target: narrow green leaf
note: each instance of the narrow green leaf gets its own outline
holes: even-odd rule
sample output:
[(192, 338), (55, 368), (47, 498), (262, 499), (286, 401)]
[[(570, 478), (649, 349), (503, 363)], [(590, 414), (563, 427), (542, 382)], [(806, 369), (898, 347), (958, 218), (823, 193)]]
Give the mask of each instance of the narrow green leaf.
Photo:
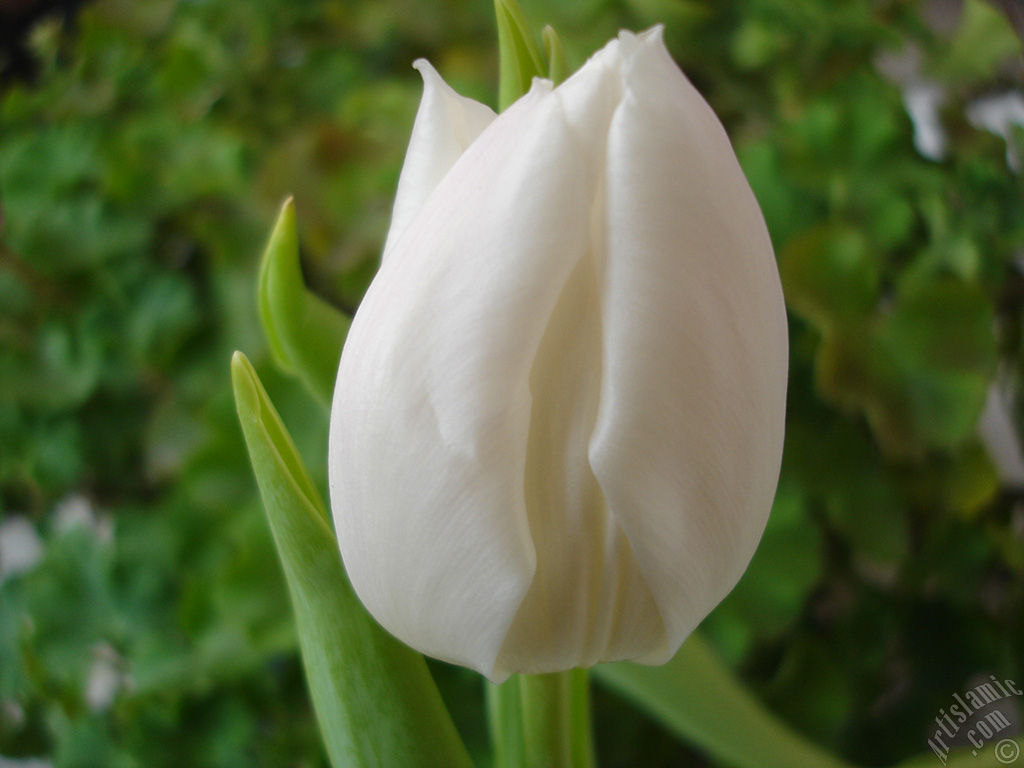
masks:
[[(715, 759), (735, 768), (853, 768), (852, 764), (833, 756), (799, 735), (755, 699), (698, 633), (694, 633), (670, 662), (663, 666), (645, 666), (627, 662), (599, 665), (592, 670), (598, 679), (636, 704), (681, 739), (702, 749)], [(997, 736), (975, 757), (968, 748), (948, 752), (945, 768), (996, 768), (1014, 761), (1005, 759), (1024, 747), (1024, 737), (1000, 740)], [(922, 768), (937, 764), (937, 756), (923, 743), (921, 754), (899, 764), (896, 768)]]
[(705, 750), (710, 755), (728, 765), (740, 768), (850, 768), (848, 764), (806, 741), (759, 703), (723, 664), (709, 645), (696, 633), (690, 637), (672, 660), (662, 667), (645, 666), (628, 662), (600, 665), (594, 669), (595, 676), (607, 685), (630, 699), (675, 734)]
[(422, 657), (387, 634), (365, 610), (349, 584), (323, 505), (291, 439), (248, 360), (239, 352), (232, 358), (232, 378), (238, 414), (290, 592), (308, 684), (324, 741), (334, 768), (380, 768), (387, 765), (408, 768), (468, 768), (472, 765)]
[(495, 0), (495, 5), (499, 43), (499, 107), (502, 111), (530, 90), (533, 77), (542, 77), (545, 69), (538, 48), (517, 0)]
[(566, 79), (571, 72), (566, 52), (559, 36), (552, 26), (548, 25), (542, 29), (542, 38), (548, 69), (548, 77), (557, 85)]
[(322, 405), (330, 405), (342, 347), (350, 324), (350, 319), (307, 289), (304, 283), (300, 264), (295, 209), (290, 197), (283, 205), (267, 246), (260, 268), (258, 290), (259, 311), (267, 338), (275, 360), (282, 369), (298, 377)]

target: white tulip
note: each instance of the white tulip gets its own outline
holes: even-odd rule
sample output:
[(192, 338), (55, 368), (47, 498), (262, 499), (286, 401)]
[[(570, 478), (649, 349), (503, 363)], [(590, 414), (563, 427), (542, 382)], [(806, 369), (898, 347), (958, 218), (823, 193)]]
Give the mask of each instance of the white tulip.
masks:
[(737, 582), (760, 540), (777, 483), (783, 436), (788, 349), (785, 309), (772, 246), (760, 211), (719, 120), (670, 58), (658, 28), (639, 35), (623, 32), (559, 87), (541, 79), (501, 116), (451, 90), (426, 62), (417, 62), (426, 85), (402, 175), (382, 265), (356, 315), (343, 352), (332, 409), (329, 465), (332, 507), (343, 558), (355, 590), (369, 611), (397, 638), (431, 656), (471, 667), (498, 682), (513, 673), (550, 672), (625, 658), (662, 664)]

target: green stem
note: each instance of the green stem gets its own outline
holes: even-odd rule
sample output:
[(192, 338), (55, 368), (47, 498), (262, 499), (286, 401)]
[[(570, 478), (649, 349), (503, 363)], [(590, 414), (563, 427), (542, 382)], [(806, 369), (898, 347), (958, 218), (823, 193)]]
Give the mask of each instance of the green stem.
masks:
[(526, 761), (520, 689), (518, 678), (514, 677), (499, 686), (485, 681), (486, 691), (486, 700), (489, 728), (495, 759), (495, 768), (523, 768), (527, 765)]
[(586, 670), (578, 669), (572, 671), (540, 675), (519, 675), (499, 686), (489, 686), (487, 696), (491, 730), (498, 768), (595, 768), (590, 716), (588, 677)]

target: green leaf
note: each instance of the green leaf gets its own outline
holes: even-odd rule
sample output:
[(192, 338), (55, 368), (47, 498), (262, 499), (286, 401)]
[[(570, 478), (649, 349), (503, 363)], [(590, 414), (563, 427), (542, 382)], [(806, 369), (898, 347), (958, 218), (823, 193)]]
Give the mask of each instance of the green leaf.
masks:
[(961, 82), (994, 77), (1002, 65), (1008, 60), (1020, 57), (1021, 43), (1008, 19), (998, 8), (999, 3), (989, 3), (982, 0), (967, 0), (963, 4), (962, 19), (946, 49), (944, 60), (939, 63), (940, 75), (956, 82)]
[(542, 39), (546, 58), (548, 66), (547, 70), (549, 78), (557, 85), (566, 79), (571, 72), (566, 52), (561, 40), (554, 28), (548, 24), (542, 30)]
[(298, 377), (321, 404), (329, 407), (331, 400), (342, 348), (351, 320), (307, 289), (303, 280), (300, 263), (294, 203), (290, 197), (283, 205), (264, 254), (259, 273), (258, 300), (261, 319), (274, 358), (282, 369)]
[(628, 661), (594, 667), (595, 677), (632, 701), (676, 735), (702, 748), (710, 755), (728, 765), (740, 768), (849, 768), (849, 764), (831, 755), (807, 741), (764, 707), (733, 675), (699, 634), (694, 632), (671, 661), (662, 667), (640, 665)]
[(247, 358), (239, 352), (232, 358), (232, 377), (238, 414), (292, 600), (306, 675), (324, 742), (334, 768), (377, 768), (382, 765), (408, 768), (469, 768), (471, 763), (421, 655), (398, 642), (379, 627), (361, 605), (347, 578), (325, 509), (291, 439)]
[(879, 293), (880, 278), (878, 266), (863, 235), (853, 228), (819, 225), (792, 239), (780, 254), (780, 274), (790, 306), (823, 331), (854, 326), (864, 321), (874, 309)]
[[(858, 563), (868, 565), (874, 570), (880, 567), (893, 568), (906, 553), (909, 543), (908, 511), (899, 487), (869, 436), (855, 423), (847, 419), (830, 417), (820, 412), (803, 412), (795, 409), (789, 413), (783, 474), (784, 482), (792, 469), (797, 486), (805, 496), (808, 508), (823, 511), (829, 524), (852, 548), (851, 554)], [(781, 481), (773, 513), (788, 489)]]
[[(715, 759), (735, 768), (854, 768), (852, 764), (830, 754), (802, 737), (761, 704), (723, 664), (714, 651), (698, 633), (693, 633), (671, 661), (663, 666), (646, 666), (628, 662), (599, 665), (592, 670), (599, 680), (627, 698), (684, 741), (700, 747)], [(987, 748), (976, 757), (967, 749), (950, 752), (946, 768), (995, 768), (1004, 764)], [(935, 764), (936, 756), (928, 750), (900, 764), (895, 768), (922, 768)], [(1024, 737), (1018, 737), (1013, 743), (1024, 746)]]
[(1000, 490), (1000, 478), (988, 451), (979, 439), (973, 439), (953, 453), (932, 455), (929, 461), (906, 478), (906, 490), (913, 496), (916, 506), (929, 510), (946, 510), (968, 519), (974, 518), (992, 502)]
[(996, 360), (995, 318), (990, 301), (978, 285), (949, 276), (904, 272), (894, 297), (879, 301), (880, 278), (862, 238), (854, 232), (836, 233), (820, 228), (791, 242), (779, 265), (790, 308), (808, 320), (821, 334), (814, 363), (817, 389), (829, 401), (844, 408), (863, 412), (887, 455), (918, 458), (934, 447), (952, 450), (972, 435), (985, 398)]
[(534, 77), (544, 77), (544, 67), (538, 48), (517, 0), (495, 0), (499, 45), (499, 109), (504, 110), (529, 90)]
[(906, 555), (909, 544), (909, 528), (902, 501), (896, 487), (877, 466), (851, 466), (850, 477), (856, 479), (856, 483), (851, 483), (840, 493), (829, 494), (826, 498), (826, 512), (829, 520), (852, 547), (857, 557), (874, 566), (896, 567)]
[(910, 418), (918, 440), (945, 448), (953, 448), (972, 435), (986, 398), (996, 359), (995, 317), (988, 299), (977, 286), (950, 277), (919, 283), (904, 284), (888, 315), (877, 329), (875, 358), (879, 385), (876, 390), (898, 392), (898, 396), (878, 405), (877, 415), (869, 415), (880, 435), (884, 435), (889, 424)]

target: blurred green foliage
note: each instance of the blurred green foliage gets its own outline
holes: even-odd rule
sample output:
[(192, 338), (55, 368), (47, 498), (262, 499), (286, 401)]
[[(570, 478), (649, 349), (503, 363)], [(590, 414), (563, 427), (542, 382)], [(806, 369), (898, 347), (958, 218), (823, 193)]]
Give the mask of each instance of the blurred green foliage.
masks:
[[(60, 768), (326, 766), (304, 689), (287, 599), (238, 429), (229, 391), (228, 360), (234, 348), (266, 362), (255, 303), (256, 261), (280, 200), (295, 194), (307, 281), (325, 298), (351, 312), (372, 277), (420, 90), (411, 61), (426, 55), (459, 91), (495, 103), (496, 59), (492, 5), (485, 0), (262, 0), (94, 0), (70, 27), (52, 18), (35, 26), (30, 42), (40, 70), (33, 82), (7, 82), (0, 98), (0, 516), (29, 520), (45, 545), (35, 568), (0, 580), (0, 756), (47, 756)], [(575, 65), (620, 29), (663, 23), (675, 57), (723, 118), (769, 222), (791, 311), (792, 361), (787, 444), (776, 509), (748, 575), (705, 625), (721, 650), (766, 702), (799, 730), (853, 760), (880, 765), (923, 751), (937, 711), (977, 673), (1024, 678), (1024, 519), (1019, 491), (1003, 487), (975, 431), (979, 413), (994, 377), (1019, 383), (1024, 340), (1022, 176), (1007, 167), (1005, 140), (970, 125), (963, 112), (968, 100), (1020, 84), (1005, 62), (1020, 51), (1007, 23), (981, 0), (967, 1), (960, 25), (938, 35), (916, 3), (903, 0), (568, 0), (555, 6), (523, 0), (531, 20), (556, 26)], [(707, 764), (606, 693), (596, 692), (599, 748), (603, 766)], [(935, 162), (918, 155), (899, 86), (879, 71), (882, 56), (914, 49), (922, 76), (945, 87), (946, 158)], [(322, 409), (264, 364), (260, 373), (307, 458), (323, 454)], [(433, 666), (478, 764), (486, 765), (480, 690), (472, 672)]]

